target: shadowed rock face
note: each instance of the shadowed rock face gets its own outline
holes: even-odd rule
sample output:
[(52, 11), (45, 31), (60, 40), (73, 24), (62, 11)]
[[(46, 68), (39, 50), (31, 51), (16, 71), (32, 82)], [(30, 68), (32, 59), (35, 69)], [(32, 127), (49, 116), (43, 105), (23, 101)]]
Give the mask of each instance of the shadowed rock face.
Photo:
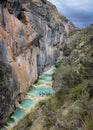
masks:
[[(7, 113), (10, 111), (13, 112), (11, 111), (13, 110), (8, 107), (7, 106), (5, 111), (2, 109), (6, 107), (5, 106), (3, 102), (2, 103), (3, 100), (7, 102), (8, 106), (9, 106), (13, 107), (11, 106), (11, 102), (14, 101), (15, 102), (16, 97), (20, 92), (22, 98), (23, 96), (28, 89), (31, 84), (36, 80), (38, 76), (43, 70), (49, 66), (54, 64), (59, 54), (59, 49), (64, 40), (67, 36), (69, 32), (69, 29), (73, 29), (73, 24), (64, 17), (59, 14), (54, 6), (50, 3), (45, 0), (32, 0), (31, 3), (27, 0), (23, 0), (21, 13), (20, 14), (18, 18), (17, 18), (12, 14), (10, 14), (11, 10), (13, 4), (12, 1), (8, 0), (6, 7), (4, 10), (5, 14), (6, 28), (6, 32), (0, 25), (0, 62), (4, 64), (5, 72), (8, 70), (7, 65), (10, 67), (11, 71), (6, 74), (10, 73), (12, 80), (12, 90), (11, 88), (11, 84), (9, 81), (7, 85), (4, 84), (6, 83), (2, 81), (5, 86), (5, 90), (9, 90), (7, 94), (9, 94), (10, 92), (9, 100), (10, 102), (7, 101), (7, 96), (2, 100), (0, 102), (2, 104), (0, 110), (1, 115), (4, 116), (8, 117)], [(7, 74), (5, 80), (3, 81), (7, 81), (8, 77), (8, 75)], [(17, 80), (14, 80), (13, 75), (15, 75), (16, 79)], [(12, 99), (11, 93), (16, 96), (14, 96)], [(15, 84), (17, 84), (17, 81), (19, 85), (15, 87)], [(16, 91), (12, 91), (15, 89), (16, 87)], [(2, 69), (1, 67), (0, 65), (0, 69)], [(2, 89), (1, 85), (0, 89)], [(2, 92), (1, 94), (0, 96), (2, 96)], [(1, 11), (0, 14), (1, 16)], [(0, 21), (1, 23), (1, 18)]]
[(19, 89), (19, 85), (18, 84), (14, 73), (10, 65), (8, 64), (7, 64), (0, 62), (0, 127), (4, 124), (7, 119), (7, 118), (10, 114), (12, 110), (12, 108), (14, 105), (14, 101), (16, 101), (16, 99), (19, 93), (20, 93)]

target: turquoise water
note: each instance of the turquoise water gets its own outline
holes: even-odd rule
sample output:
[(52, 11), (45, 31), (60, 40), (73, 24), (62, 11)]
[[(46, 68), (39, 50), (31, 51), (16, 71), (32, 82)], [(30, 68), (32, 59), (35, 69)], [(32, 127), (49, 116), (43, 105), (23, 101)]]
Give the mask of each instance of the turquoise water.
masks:
[(55, 66), (52, 66), (50, 70), (56, 71), (56, 70)]
[(48, 88), (30, 88), (28, 92), (28, 94), (34, 94), (36, 96), (40, 96), (41, 94), (45, 94), (52, 93), (50, 94), (54, 93), (53, 89), (50, 87), (46, 87)]
[(43, 77), (50, 77), (54, 74), (43, 73), (42, 76)]
[(43, 80), (39, 80), (39, 82), (44, 83), (48, 83), (52, 81), (50, 80), (45, 80), (41, 79)]
[(50, 77), (43, 77), (43, 76), (39, 78), (39, 80), (50, 81), (52, 81), (52, 78)]
[(15, 119), (16, 121), (20, 121), (23, 117), (24, 119), (24, 117), (26, 113), (18, 108), (17, 108), (11, 117), (12, 119), (12, 116), (14, 120)]
[(52, 66), (50, 70), (49, 71), (52, 75), (56, 70), (55, 66)]
[(11, 125), (15, 124), (15, 123), (14, 119), (9, 118), (7, 122), (9, 124), (13, 124)]
[[(46, 87), (45, 83), (50, 83), (52, 80), (52, 76), (55, 71), (56, 70), (54, 66), (48, 71), (43, 73), (39, 78), (38, 82), (33, 85), (34, 86), (35, 84), (35, 88), (30, 88), (26, 94), (25, 98), (25, 99), (22, 100), (18, 107), (20, 108), (16, 108), (16, 109), (12, 115), (8, 120), (7, 123), (14, 126), (15, 125), (15, 121), (17, 121), (17, 122), (21, 120), (25, 117), (26, 113), (27, 112), (25, 112), (26, 110), (27, 109), (31, 108), (34, 104), (35, 102), (35, 100), (29, 100), (29, 98), (26, 98), (26, 96), (29, 96), (27, 95), (31, 96), (32, 99), (32, 95), (37, 96), (43, 96), (47, 94), (53, 94), (54, 92), (53, 88), (50, 86), (48, 86)], [(22, 109), (21, 111), (21, 109), (21, 108), (25, 109), (25, 110), (25, 111), (24, 112)]]
[(43, 83), (47, 83), (52, 81), (52, 80), (49, 76), (49, 78), (44, 77), (40, 77), (37, 83), (33, 84), (36, 86), (40, 86), (45, 84)]
[(20, 106), (23, 108), (27, 109), (31, 107), (34, 103), (34, 101), (26, 99), (23, 99), (20, 105), (19, 103), (19, 107)]
[(38, 82), (33, 85), (37, 86), (43, 85), (43, 83), (38, 81)]

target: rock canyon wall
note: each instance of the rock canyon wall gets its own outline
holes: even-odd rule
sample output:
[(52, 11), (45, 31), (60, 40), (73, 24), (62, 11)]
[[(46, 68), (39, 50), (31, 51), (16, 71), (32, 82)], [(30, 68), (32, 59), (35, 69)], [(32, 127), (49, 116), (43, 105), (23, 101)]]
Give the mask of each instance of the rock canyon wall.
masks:
[[(49, 2), (45, 0), (32, 0), (30, 4), (28, 0), (23, 0), (22, 6), (22, 10), (19, 17), (17, 18), (12, 14), (11, 13), (11, 9), (12, 1), (8, 1), (6, 7), (5, 9), (4, 7), (4, 13), (6, 25), (6, 29), (4, 30), (1, 24), (0, 27), (0, 124), (3, 124), (13, 110), (14, 106), (15, 104), (16, 106), (16, 101), (20, 100), (31, 85), (37, 78), (40, 73), (46, 68), (54, 64), (59, 54), (59, 49), (66, 38), (69, 32), (69, 30), (74, 28), (74, 25), (68, 20), (63, 16), (60, 15), (57, 11), (56, 7)], [(0, 18), (1, 16), (1, 11), (0, 13)], [(1, 17), (0, 19), (0, 24), (1, 22)]]

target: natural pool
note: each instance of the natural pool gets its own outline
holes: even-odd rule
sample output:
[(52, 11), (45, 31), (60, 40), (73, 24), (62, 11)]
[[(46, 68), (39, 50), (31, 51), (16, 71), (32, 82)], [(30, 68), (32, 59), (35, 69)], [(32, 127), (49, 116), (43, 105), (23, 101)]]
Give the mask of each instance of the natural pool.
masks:
[(54, 93), (54, 89), (53, 91), (52, 87), (46, 87), (44, 88), (34, 88), (28, 89), (30, 90), (26, 93), (28, 94), (32, 94), (36, 96), (39, 96), (49, 94), (53, 94)]
[[(12, 115), (11, 115), (7, 121), (7, 125), (4, 127), (7, 129), (1, 129), (4, 130), (12, 130), (13, 128), (13, 127), (17, 126), (18, 123), (23, 119), (24, 119), (27, 114), (31, 112), (28, 110), (31, 110), (32, 106), (35, 106), (33, 105), (37, 102), (36, 101), (33, 97), (35, 97), (39, 99), (39, 97), (40, 97), (52, 94), (54, 93), (54, 91), (52, 87), (52, 76), (55, 71), (56, 70), (54, 66), (52, 67), (51, 68), (51, 69), (45, 72), (43, 72), (41, 76), (40, 75), (38, 80), (35, 84), (31, 85), (33, 86), (33, 88), (29, 88), (29, 89), (26, 94), (26, 95), (22, 101), (21, 100), (21, 104), (20, 102)], [(28, 98), (30, 95), (30, 99)]]

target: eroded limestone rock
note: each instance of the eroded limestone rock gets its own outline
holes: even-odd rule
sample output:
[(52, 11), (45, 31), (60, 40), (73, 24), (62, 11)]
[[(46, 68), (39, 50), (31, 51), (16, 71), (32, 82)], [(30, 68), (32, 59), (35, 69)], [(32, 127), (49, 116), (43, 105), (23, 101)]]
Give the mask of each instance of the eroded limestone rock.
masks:
[[(14, 101), (15, 104), (16, 97), (20, 92), (21, 98), (25, 94), (31, 84), (36, 80), (38, 76), (44, 69), (44, 68), (54, 64), (59, 54), (58, 48), (60, 47), (64, 40), (67, 36), (69, 32), (69, 29), (73, 29), (74, 25), (63, 16), (60, 15), (57, 11), (56, 7), (51, 4), (52, 3), (45, 1), (47, 0), (33, 0), (30, 4), (29, 0), (23, 0), (21, 13), (20, 14), (18, 18), (16, 18), (12, 13), (11, 15), (11, 10), (13, 3), (13, 1), (8, 0), (6, 7), (4, 10), (5, 13), (6, 29), (5, 31), (0, 25), (0, 62), (5, 64), (4, 69), (5, 67), (7, 71), (7, 65), (10, 66), (13, 71), (12, 73), (11, 71), (12, 85), (13, 89), (11, 91), (11, 85), (10, 81), (6, 87), (6, 90), (9, 89), (8, 94), (10, 93), (9, 101)], [(0, 103), (2, 104), (0, 110), (1, 115), (4, 116), (6, 115), (6, 119), (8, 117), (6, 113), (11, 112), (9, 111), (13, 111), (8, 108), (6, 108), (6, 112), (3, 112), (3, 108), (5, 108), (5, 107), (2, 101), (6, 101), (8, 105), (12, 107), (10, 102), (7, 101), (7, 94), (4, 99), (1, 99)], [(13, 91), (15, 86), (14, 84), (18, 83), (19, 84), (16, 88), (16, 91)], [(15, 73), (16, 81), (14, 82), (12, 75), (14, 75)], [(16, 95), (12, 100), (11, 94), (12, 92), (12, 95)], [(5, 80), (4, 78), (4, 84), (7, 80), (7, 74)], [(1, 90), (2, 86), (0, 86)], [(1, 94), (0, 96), (2, 96), (2, 92)], [(1, 11), (0, 14), (1, 16)], [(1, 23), (1, 18), (0, 21)]]

